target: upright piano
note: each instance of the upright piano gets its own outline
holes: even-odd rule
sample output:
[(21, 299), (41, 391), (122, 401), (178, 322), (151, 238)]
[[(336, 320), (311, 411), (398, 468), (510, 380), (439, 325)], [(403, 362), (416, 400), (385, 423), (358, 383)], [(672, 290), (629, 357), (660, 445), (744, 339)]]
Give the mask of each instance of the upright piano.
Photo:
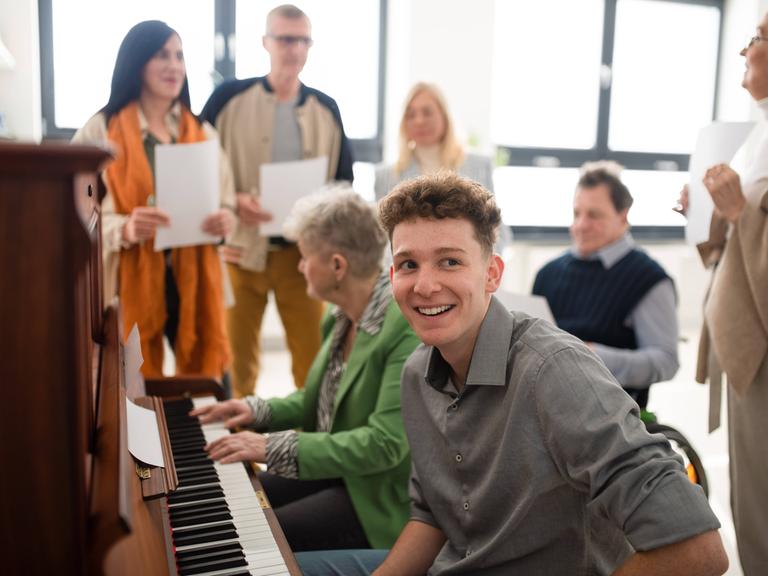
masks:
[(0, 474), (0, 573), (11, 575), (194, 575), (301, 574), (255, 475), (243, 464), (223, 466), (211, 462), (201, 449), (207, 441), (227, 432), (219, 425), (202, 427), (187, 415), (192, 406), (222, 395), (217, 382), (200, 378), (174, 378), (146, 382), (146, 395), (135, 402), (155, 411), (167, 466), (157, 469), (133, 459), (127, 445), (125, 365), (119, 303), (103, 306), (99, 206), (104, 191), (98, 176), (110, 154), (101, 148), (60, 144), (0, 144), (0, 384), (4, 398), (0, 405), (0, 460), (6, 468)]

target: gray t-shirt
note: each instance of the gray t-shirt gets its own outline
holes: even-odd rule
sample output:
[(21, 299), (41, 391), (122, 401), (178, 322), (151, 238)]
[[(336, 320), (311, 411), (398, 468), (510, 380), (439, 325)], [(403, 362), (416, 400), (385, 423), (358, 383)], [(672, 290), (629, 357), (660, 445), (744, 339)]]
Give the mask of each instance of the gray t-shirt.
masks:
[(649, 435), (639, 417), (637, 405), (623, 391), (604, 366), (582, 342), (544, 321), (508, 311), (493, 297), (477, 339), (465, 387), (459, 395), (449, 378), (450, 368), (436, 349), (423, 345), (414, 352), (404, 368), (402, 380), (402, 414), (412, 453), (412, 518), (440, 528), (448, 538), (430, 570), (429, 575), (480, 574), (488, 576), (514, 574), (610, 574), (636, 550), (643, 551), (671, 544), (720, 527), (700, 487), (690, 483), (680, 461), (662, 435)]
[(296, 117), (296, 108), (297, 98), (290, 101), (276, 103), (273, 131), (273, 141), (272, 160), (275, 162), (283, 162), (294, 161), (302, 159), (302, 147), (300, 127)]

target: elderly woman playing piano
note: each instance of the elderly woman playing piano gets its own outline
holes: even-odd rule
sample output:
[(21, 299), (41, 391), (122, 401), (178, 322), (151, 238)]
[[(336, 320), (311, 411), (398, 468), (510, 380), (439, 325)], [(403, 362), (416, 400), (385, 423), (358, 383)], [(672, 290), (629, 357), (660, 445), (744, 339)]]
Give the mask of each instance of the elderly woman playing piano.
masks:
[(419, 343), (392, 299), (388, 275), (380, 270), (387, 239), (372, 208), (351, 190), (333, 190), (309, 196), (296, 204), (287, 227), (290, 236), (296, 239), (302, 257), (299, 267), (307, 282), (309, 295), (330, 303), (322, 325), (323, 343), (308, 375), (305, 387), (284, 398), (231, 400), (192, 411), (203, 423), (224, 420), (228, 427), (247, 426), (270, 435), (245, 430), (213, 442), (206, 447), (211, 457), (224, 463), (238, 461), (266, 462), (268, 470), (259, 476), (293, 551), (361, 547), (390, 548), (408, 518), (407, 485), (410, 467), (409, 450), (400, 414), (400, 375), (403, 364)]

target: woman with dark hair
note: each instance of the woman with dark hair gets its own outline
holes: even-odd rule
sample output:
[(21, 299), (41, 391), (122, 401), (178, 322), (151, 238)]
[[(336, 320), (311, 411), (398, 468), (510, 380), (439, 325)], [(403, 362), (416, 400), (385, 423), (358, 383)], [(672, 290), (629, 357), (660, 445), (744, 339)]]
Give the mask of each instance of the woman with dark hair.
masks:
[[(213, 129), (200, 123), (190, 110), (190, 100), (181, 40), (172, 28), (160, 21), (144, 21), (131, 28), (120, 45), (112, 78), (109, 102), (73, 137), (73, 143), (108, 143), (114, 148), (115, 158), (102, 175), (108, 192), (102, 204), (102, 239), (106, 298), (119, 295), (126, 335), (136, 323), (140, 329), (144, 376), (154, 377), (162, 375), (164, 334), (175, 351), (177, 373), (221, 376), (229, 356), (224, 320), (224, 274), (215, 245), (190, 246), (157, 252), (153, 249), (156, 228), (170, 224), (169, 216), (154, 206), (154, 148), (159, 144), (198, 142), (215, 136)], [(222, 208), (207, 217), (202, 225), (203, 231), (216, 236), (225, 236), (232, 228), (236, 217), (226, 207), (234, 201), (234, 191), (226, 160), (222, 159)]]

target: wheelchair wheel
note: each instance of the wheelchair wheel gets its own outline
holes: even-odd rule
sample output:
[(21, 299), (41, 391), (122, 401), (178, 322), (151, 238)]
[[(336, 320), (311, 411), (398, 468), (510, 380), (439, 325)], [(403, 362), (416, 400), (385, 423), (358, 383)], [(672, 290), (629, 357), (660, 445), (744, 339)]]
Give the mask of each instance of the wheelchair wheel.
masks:
[(700, 458), (690, 443), (681, 432), (670, 426), (664, 425), (654, 421), (646, 421), (646, 427), (649, 433), (661, 433), (668, 439), (673, 448), (683, 459), (688, 476), (692, 482), (701, 486), (707, 498), (709, 494), (707, 480), (705, 471)]

